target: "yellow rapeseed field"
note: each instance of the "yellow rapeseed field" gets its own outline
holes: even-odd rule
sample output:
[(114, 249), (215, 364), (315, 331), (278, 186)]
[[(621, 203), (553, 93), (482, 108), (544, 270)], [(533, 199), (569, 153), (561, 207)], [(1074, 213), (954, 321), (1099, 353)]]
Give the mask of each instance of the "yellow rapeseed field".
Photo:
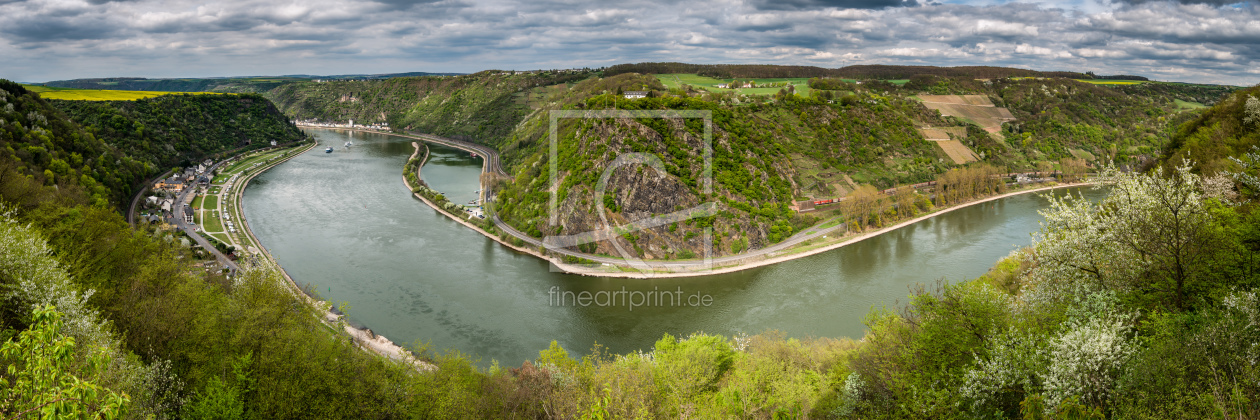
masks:
[[(40, 97), (47, 99), (70, 100), (113, 101), (127, 101), (147, 98), (169, 94), (190, 93), (186, 92), (144, 91), (109, 90), (54, 88), (26, 85), (27, 90), (38, 93)], [(219, 94), (212, 92), (190, 92), (196, 94)]]

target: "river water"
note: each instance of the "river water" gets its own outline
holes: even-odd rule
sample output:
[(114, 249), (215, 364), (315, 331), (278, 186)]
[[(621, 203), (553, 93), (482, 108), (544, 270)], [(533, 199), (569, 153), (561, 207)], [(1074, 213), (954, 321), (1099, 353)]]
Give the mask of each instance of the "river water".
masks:
[[(1030, 242), (1030, 233), (1038, 230), (1046, 200), (1030, 193), (953, 211), (847, 247), (775, 265), (705, 278), (649, 279), (592, 278), (553, 272), (545, 261), (519, 254), (442, 216), (413, 197), (401, 181), (402, 167), (412, 152), (411, 139), (346, 130), (308, 129), (323, 145), (334, 145), (336, 152), (325, 154), (321, 145), (255, 178), (244, 193), (244, 211), (255, 234), (298, 284), (312, 284), (322, 297), (336, 303), (347, 302), (349, 318), (400, 344), (427, 343), (436, 351), (458, 350), (479, 359), (484, 366), (492, 359), (509, 366), (533, 359), (555, 339), (565, 348), (582, 355), (597, 343), (614, 353), (648, 350), (665, 334), (686, 335), (694, 331), (730, 335), (778, 330), (791, 337), (860, 337), (865, 329), (862, 319), (872, 308), (906, 302), (910, 286), (942, 279), (954, 282), (981, 276), (999, 259)], [(422, 170), (426, 182), (458, 203), (475, 198), (481, 161), (465, 152), (430, 144), (431, 159)], [(631, 306), (630, 294), (603, 294), (604, 300), (575, 305), (575, 297), (585, 290), (598, 300), (600, 292), (640, 291), (657, 306)], [(1085, 189), (1086, 197), (1098, 199), (1103, 192)]]

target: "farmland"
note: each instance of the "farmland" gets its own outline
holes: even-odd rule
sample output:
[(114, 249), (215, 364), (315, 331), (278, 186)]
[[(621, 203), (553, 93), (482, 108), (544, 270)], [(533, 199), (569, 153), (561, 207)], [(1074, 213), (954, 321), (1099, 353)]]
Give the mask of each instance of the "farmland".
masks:
[[(654, 75), (669, 89), (680, 88), (683, 84), (713, 92), (726, 92), (733, 91), (746, 95), (775, 95), (782, 87), (768, 87), (725, 89), (716, 86), (720, 84), (727, 83), (737, 79), (720, 79), (693, 74), (673, 73), (671, 74), (658, 74)], [(795, 86), (796, 93), (806, 97), (811, 96), (812, 92), (808, 82), (809, 78), (740, 78), (739, 81), (750, 81), (755, 84), (766, 84), (785, 83)], [(898, 86), (908, 83), (908, 79), (883, 80)], [(858, 81), (855, 79), (840, 79), (851, 83)]]
[(1124, 80), (1102, 79), (1074, 79), (1079, 82), (1092, 84), (1099, 85), (1135, 85), (1139, 84), (1148, 83), (1147, 81), (1133, 80)]
[(958, 140), (935, 141), (941, 148), (951, 159), (956, 164), (961, 165), (970, 162), (978, 161), (978, 156), (969, 148)]
[[(717, 88), (718, 84), (728, 83), (736, 79), (719, 79), (691, 74), (657, 74), (656, 77), (666, 86), (672, 89), (679, 88), (683, 84), (714, 92), (734, 91), (747, 95), (775, 95), (782, 87), (774, 87), (727, 89)], [(783, 83), (794, 85), (797, 93), (803, 96), (810, 96), (810, 89), (808, 85), (808, 78), (753, 78), (749, 79), (738, 79), (742, 81), (750, 81), (755, 84), (772, 84)]]
[(154, 97), (179, 92), (143, 91), (108, 90), (58, 88), (32, 85), (24, 87), (34, 92), (38, 93), (40, 97), (46, 99), (69, 100), (104, 101), (129, 101)]
[(1002, 122), (1014, 120), (1014, 116), (1005, 108), (995, 107), (986, 95), (920, 95), (916, 97), (928, 108), (937, 110), (944, 116), (954, 116), (976, 124), (980, 126), (990, 133), (997, 133), (1001, 128)]

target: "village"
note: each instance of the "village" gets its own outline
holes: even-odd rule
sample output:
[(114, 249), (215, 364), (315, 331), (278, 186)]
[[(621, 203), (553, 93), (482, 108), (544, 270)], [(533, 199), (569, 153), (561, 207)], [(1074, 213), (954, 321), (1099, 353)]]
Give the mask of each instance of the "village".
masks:
[(390, 131), (390, 127), (388, 123), (383, 122), (379, 123), (365, 124), (355, 124), (353, 118), (344, 124), (335, 122), (324, 122), (318, 119), (307, 119), (295, 121), (297, 125), (304, 126), (326, 128), (340, 128), (366, 130), (386, 131)]
[(174, 169), (171, 174), (153, 183), (136, 210), (136, 224), (152, 227), (156, 232), (181, 233), (187, 236), (177, 238), (185, 246), (197, 249), (197, 255), (208, 258), (213, 255), (218, 261), (217, 265), (213, 260), (198, 264), (209, 270), (236, 271), (235, 261), (240, 258), (259, 255), (260, 249), (241, 222), (240, 194), (246, 182), (255, 175), (295, 154), (293, 147), (273, 147), (250, 152), (218, 162), (208, 159), (192, 167)]

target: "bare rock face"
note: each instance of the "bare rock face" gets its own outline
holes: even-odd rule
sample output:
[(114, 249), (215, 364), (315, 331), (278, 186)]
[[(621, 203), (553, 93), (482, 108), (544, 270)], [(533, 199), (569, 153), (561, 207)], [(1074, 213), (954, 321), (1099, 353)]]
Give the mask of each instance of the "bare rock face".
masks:
[[(581, 173), (561, 172), (555, 186), (566, 188), (556, 210), (554, 224), (547, 218), (539, 228), (546, 235), (569, 236), (615, 228), (716, 202), (719, 215), (700, 219), (688, 219), (644, 229), (624, 231), (610, 239), (569, 247), (574, 250), (587, 253), (622, 256), (612, 241), (635, 257), (649, 260), (698, 258), (704, 256), (706, 246), (711, 243), (714, 256), (730, 255), (769, 245), (769, 220), (765, 216), (726, 206), (726, 200), (738, 200), (743, 208), (760, 209), (764, 204), (733, 195), (727, 186), (715, 183), (713, 194), (707, 198), (701, 195), (705, 142), (695, 126), (678, 119), (656, 120), (608, 119), (581, 122), (567, 146), (568, 165), (573, 165), (574, 157), (581, 159)], [(757, 186), (769, 182), (768, 174), (750, 163), (759, 157), (750, 151), (744, 164)], [(712, 146), (729, 150), (730, 135), (715, 127)], [(615, 161), (630, 154), (640, 154), (634, 163), (613, 167)], [(602, 194), (596, 194), (598, 180), (606, 174), (608, 182)], [(791, 173), (790, 164), (774, 164), (771, 171)], [(647, 164), (648, 159), (659, 162), (663, 170), (659, 171)], [(711, 242), (705, 240), (704, 230), (711, 227)]]
[(638, 167), (632, 168), (624, 167), (616, 170), (610, 179), (609, 186), (624, 217), (629, 220), (638, 220), (693, 207), (699, 202), (687, 186), (671, 175), (662, 173), (647, 167)]

